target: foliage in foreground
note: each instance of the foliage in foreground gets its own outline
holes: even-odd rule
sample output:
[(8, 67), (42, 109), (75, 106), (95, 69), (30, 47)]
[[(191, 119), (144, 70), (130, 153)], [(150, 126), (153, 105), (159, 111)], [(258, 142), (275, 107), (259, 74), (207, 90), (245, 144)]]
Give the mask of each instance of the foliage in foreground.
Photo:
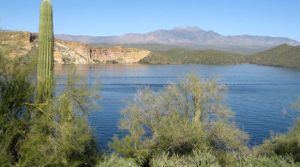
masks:
[(258, 147), (258, 151), (260, 155), (261, 154), (269, 156), (277, 155), (284, 156), (291, 156), (296, 162), (300, 162), (300, 120), (298, 120), (295, 124), (293, 128), (286, 134), (277, 135), (273, 136), (270, 140), (266, 140), (262, 145)]
[(47, 103), (33, 103), (35, 88), (29, 76), (32, 72), (31, 67), (35, 67), (32, 64), (26, 65), (18, 61), (12, 61), (0, 56), (0, 141), (0, 163), (3, 166), (81, 166), (79, 165), (92, 166), (96, 161), (97, 153), (95, 149), (94, 139), (90, 132), (90, 129), (87, 123), (87, 114), (89, 103), (88, 97), (91, 95), (85, 90), (74, 87), (75, 78), (70, 75), (67, 83), (62, 94), (51, 101)]
[[(88, 97), (92, 95), (86, 89), (78, 88), (74, 86), (76, 80), (71, 73), (63, 92), (48, 104), (39, 104), (33, 103), (35, 88), (30, 79), (33, 65), (23, 64), (23, 60), (17, 61), (8, 60), (1, 56), (0, 57), (0, 166), (85, 166), (114, 167), (125, 166), (132, 167), (145, 165), (162, 167), (175, 166), (259, 166), (279, 166), (286, 167), (300, 166), (293, 161), (299, 161), (299, 137), (300, 125), (299, 121), (288, 134), (276, 136), (263, 144), (254, 154), (246, 148), (246, 135), (231, 123), (232, 113), (223, 103), (225, 88), (211, 81), (202, 82), (196, 76), (190, 76), (178, 85), (170, 85), (160, 92), (154, 92), (149, 89), (141, 90), (135, 100), (124, 112), (124, 116), (121, 126), (129, 129), (130, 134), (123, 139), (115, 139), (112, 145), (118, 154), (107, 155), (100, 158), (95, 146), (94, 140), (87, 122), (87, 112), (91, 105)], [(195, 119), (195, 111), (200, 112), (199, 125)], [(199, 106), (194, 104), (201, 104), (200, 111)]]
[(218, 84), (214, 81), (202, 81), (197, 76), (192, 74), (178, 84), (165, 87), (162, 91), (155, 92), (148, 88), (139, 91), (136, 97), (123, 112), (123, 117), (120, 123), (120, 128), (128, 131), (128, 135), (121, 139), (114, 137), (113, 141), (110, 145), (122, 158), (118, 157), (124, 161), (134, 159), (139, 166), (152, 166), (156, 167), (187, 166), (244, 166), (248, 167), (257, 166), (259, 167), (272, 166), (300, 166), (294, 163), (298, 161), (299, 151), (299, 123), (286, 135), (275, 137), (268, 141), (258, 149), (250, 150), (246, 145), (248, 139), (246, 134), (238, 129), (232, 122), (232, 113), (229, 108), (224, 105), (224, 93), (226, 90), (224, 86)]
[(189, 155), (182, 156), (174, 155), (170, 157), (166, 154), (163, 154), (154, 158), (151, 163), (151, 166), (156, 167), (212, 167), (219, 167), (223, 166), (238, 167), (296, 167), (297, 165), (291, 160), (276, 156), (272, 157), (258, 156), (259, 157), (252, 156), (248, 156), (237, 154), (231, 154), (227, 155), (227, 163), (225, 164), (220, 163), (217, 157), (209, 151), (194, 151), (193, 154)]
[(115, 154), (112, 154), (110, 155), (105, 156), (99, 160), (101, 161), (96, 165), (99, 167), (138, 167), (138, 165), (136, 163), (134, 159), (130, 158), (122, 158)]
[(246, 144), (248, 137), (245, 133), (239, 130), (232, 122), (232, 112), (224, 104), (224, 97), (225, 87), (216, 83), (215, 81), (201, 81), (197, 76), (192, 74), (185, 79), (181, 81), (179, 85), (172, 85), (168, 86), (162, 91), (158, 92), (154, 92), (148, 88), (140, 91), (134, 101), (129, 105), (127, 109), (123, 111), (123, 117), (120, 124), (121, 128), (128, 131), (130, 133), (123, 139), (114, 138), (111, 147), (118, 153), (123, 156), (133, 158), (137, 160), (138, 164), (147, 164), (153, 156), (166, 152), (171, 155), (185, 155), (190, 154), (195, 150), (204, 150), (211, 147), (214, 151), (235, 152), (248, 152)]
[[(149, 166), (156, 167), (220, 167), (224, 166), (235, 167), (298, 167), (299, 164), (294, 163), (292, 158), (288, 156), (287, 157), (273, 156), (267, 157), (269, 156), (258, 156), (238, 154), (233, 153), (227, 154), (222, 155), (227, 158), (223, 160), (227, 160), (226, 164), (220, 162), (219, 158), (213, 154), (210, 150), (205, 150), (201, 151), (197, 151), (193, 151), (193, 153), (186, 155), (171, 155), (167, 153), (162, 153), (157, 155), (151, 159)], [(141, 166), (136, 163), (134, 159), (130, 158), (122, 158), (115, 154), (104, 157), (98, 164), (97, 167), (136, 167)]]

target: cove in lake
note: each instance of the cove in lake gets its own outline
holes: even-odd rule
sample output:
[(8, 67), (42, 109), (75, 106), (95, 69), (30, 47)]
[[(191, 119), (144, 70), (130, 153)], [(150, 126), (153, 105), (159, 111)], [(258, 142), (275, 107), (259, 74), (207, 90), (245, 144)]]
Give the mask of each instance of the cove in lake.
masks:
[[(208, 79), (214, 77), (218, 77), (220, 83), (227, 85), (228, 89), (226, 103), (232, 110), (235, 114), (235, 120), (238, 126), (250, 135), (250, 146), (261, 144), (263, 140), (269, 138), (272, 133), (283, 133), (288, 131), (288, 128), (292, 126), (299, 114), (293, 109), (292, 105), (300, 96), (300, 70), (244, 64), (242, 65), (76, 65), (78, 75), (85, 77), (90, 87), (101, 87), (101, 97), (98, 101), (101, 107), (100, 111), (92, 112), (89, 116), (89, 122), (94, 131), (101, 149), (107, 150), (107, 144), (111, 139), (115, 135), (123, 136), (126, 132), (118, 131), (118, 123), (121, 117), (120, 113), (126, 106), (127, 102), (134, 98), (135, 94), (138, 90), (148, 86), (154, 90), (158, 91), (168, 84), (176, 84), (178, 80), (190, 72), (197, 72), (204, 79)], [(56, 65), (55, 70), (57, 89), (62, 88), (66, 80), (69, 65)]]

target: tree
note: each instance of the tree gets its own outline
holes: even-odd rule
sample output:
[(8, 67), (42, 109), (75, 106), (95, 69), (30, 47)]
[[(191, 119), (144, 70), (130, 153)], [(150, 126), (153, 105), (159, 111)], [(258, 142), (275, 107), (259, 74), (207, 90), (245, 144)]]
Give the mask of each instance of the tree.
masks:
[(123, 116), (120, 122), (120, 128), (124, 130), (128, 131), (128, 135), (121, 139), (114, 137), (111, 146), (114, 150), (123, 156), (137, 159), (140, 164), (147, 163), (152, 156), (159, 153), (166, 152), (171, 155), (183, 155), (190, 154), (195, 150), (204, 150), (208, 148), (221, 151), (233, 151), (237, 152), (247, 150), (246, 142), (248, 138), (246, 134), (240, 131), (234, 124), (230, 123), (232, 114), (229, 108), (224, 105), (224, 93), (226, 90), (224, 86), (218, 84), (214, 81), (201, 81), (197, 75), (191, 73), (177, 85), (170, 85), (166, 87), (161, 91), (155, 92), (148, 88), (139, 91), (135, 98), (122, 113)]

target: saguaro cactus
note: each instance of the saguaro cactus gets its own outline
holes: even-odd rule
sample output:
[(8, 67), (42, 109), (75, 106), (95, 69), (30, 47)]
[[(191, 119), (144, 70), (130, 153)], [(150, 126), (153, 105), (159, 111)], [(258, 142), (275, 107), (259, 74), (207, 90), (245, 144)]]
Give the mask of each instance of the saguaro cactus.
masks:
[(53, 20), (52, 5), (51, 0), (42, 0), (40, 12), (39, 38), (38, 46), (38, 50), (37, 73), (37, 101), (40, 102), (45, 102), (51, 99), (53, 95), (53, 71), (54, 43), (53, 24)]

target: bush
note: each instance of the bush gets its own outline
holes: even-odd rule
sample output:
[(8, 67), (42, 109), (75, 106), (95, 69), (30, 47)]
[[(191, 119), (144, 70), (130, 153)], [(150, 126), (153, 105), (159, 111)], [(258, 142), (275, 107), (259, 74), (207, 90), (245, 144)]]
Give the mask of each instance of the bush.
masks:
[(30, 114), (27, 107), (23, 104), (28, 103), (32, 103), (34, 93), (34, 89), (27, 75), (32, 71), (28, 66), (20, 65), (20, 60), (13, 61), (6, 58), (0, 54), (0, 149), (1, 147), (0, 156), (0, 164), (7, 166), (14, 163), (19, 160), (20, 156), (20, 149), (22, 142), (29, 130)]
[(151, 162), (151, 166), (156, 167), (194, 167), (219, 167), (223, 166), (238, 167), (296, 167), (298, 164), (294, 164), (292, 159), (288, 158), (284, 158), (277, 156), (268, 157), (262, 156), (257, 157), (253, 156), (239, 154), (229, 153), (231, 154), (226, 153), (222, 153), (223, 158), (224, 162), (220, 163), (220, 159), (219, 155), (215, 155), (210, 150), (205, 150), (203, 151), (195, 151), (191, 154), (182, 156), (176, 155), (170, 156), (167, 154), (163, 154), (153, 158)]
[(227, 166), (231, 166), (240, 167), (240, 166), (247, 167), (286, 167), (295, 167), (299, 166), (299, 164), (295, 164), (292, 158), (287, 157), (273, 156), (269, 157), (263, 156), (254, 157), (256, 156), (244, 156), (238, 155), (240, 156), (235, 156), (235, 163)]
[(286, 156), (292, 156), (292, 157), (296, 162), (300, 162), (300, 120), (298, 120), (295, 124), (293, 128), (286, 134), (278, 135), (273, 136), (270, 140), (266, 140), (262, 145), (257, 148), (258, 150), (258, 154), (266, 155), (271, 156), (275, 155)]
[(151, 160), (151, 166), (156, 167), (178, 167), (182, 166), (197, 167), (218, 167), (220, 166), (218, 162), (217, 158), (208, 151), (204, 150), (206, 151), (193, 151), (193, 154), (186, 156), (181, 156), (177, 155), (169, 156), (168, 154), (164, 154), (157, 156)]
[[(125, 138), (121, 139), (114, 137), (113, 141), (110, 145), (116, 152), (123, 156), (134, 158), (141, 164), (149, 163), (152, 157), (163, 152), (166, 152), (171, 155), (186, 155), (191, 153), (195, 150), (203, 150), (209, 148), (220, 150), (237, 152), (246, 150), (247, 135), (232, 124), (229, 124), (232, 113), (224, 104), (224, 93), (226, 90), (223, 85), (219, 85), (214, 81), (210, 81), (202, 82), (196, 75), (192, 74), (185, 79), (181, 81), (179, 85), (172, 85), (168, 86), (159, 92), (154, 92), (148, 88), (139, 91), (133, 102), (129, 104), (128, 108), (123, 111), (123, 117), (120, 123), (120, 128), (129, 132)], [(223, 132), (220, 127), (225, 128)]]
[(134, 159), (129, 159), (131, 158), (125, 159), (126, 158), (121, 158), (118, 156), (114, 154), (110, 154), (112, 155), (105, 156), (102, 160), (101, 158), (101, 162), (99, 162), (97, 166), (100, 167), (138, 167), (138, 165), (136, 164)]
[(32, 64), (26, 65), (22, 60), (10, 60), (0, 56), (0, 135), (0, 144), (1, 148), (0, 155), (0, 162), (2, 166), (92, 166), (96, 163), (97, 153), (94, 140), (87, 122), (87, 117), (89, 102), (89, 98), (90, 94), (88, 90), (74, 87), (75, 79), (72, 72), (69, 77), (68, 81), (62, 94), (48, 103), (33, 103), (35, 88), (29, 76), (30, 76), (32, 71)]

